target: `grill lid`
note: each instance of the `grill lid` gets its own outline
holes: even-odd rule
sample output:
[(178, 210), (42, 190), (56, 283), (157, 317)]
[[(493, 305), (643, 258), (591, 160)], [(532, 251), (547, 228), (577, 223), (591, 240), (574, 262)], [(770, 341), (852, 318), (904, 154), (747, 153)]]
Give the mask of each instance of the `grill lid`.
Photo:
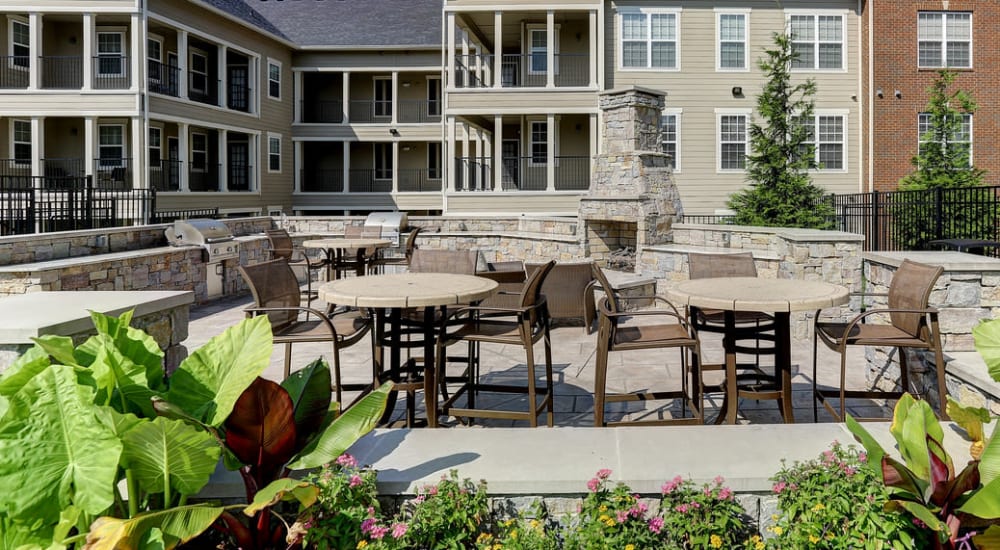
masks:
[(211, 219), (176, 220), (173, 226), (166, 229), (165, 234), (167, 241), (174, 245), (195, 245), (204, 246), (208, 244), (233, 240), (234, 236), (227, 226), (222, 221)]
[(374, 212), (369, 214), (366, 219), (364, 225), (367, 226), (381, 226), (384, 232), (389, 231), (400, 232), (408, 226), (408, 217), (406, 212), (392, 211), (394, 212)]

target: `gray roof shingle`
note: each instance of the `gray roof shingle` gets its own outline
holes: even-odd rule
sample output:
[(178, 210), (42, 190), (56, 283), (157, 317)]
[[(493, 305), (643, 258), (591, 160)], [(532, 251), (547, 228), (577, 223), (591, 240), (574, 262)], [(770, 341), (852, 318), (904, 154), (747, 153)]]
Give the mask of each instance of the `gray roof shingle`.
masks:
[(201, 3), (208, 5), (238, 18), (264, 31), (286, 40), (289, 40), (289, 36), (285, 34), (265, 17), (255, 10), (243, 0), (200, 0)]
[[(443, 7), (443, 0), (245, 0), (252, 9), (262, 15), (282, 33), (299, 46), (357, 47), (361, 48), (382, 47), (440, 47)], [(209, 0), (213, 2), (234, 2), (238, 0)]]

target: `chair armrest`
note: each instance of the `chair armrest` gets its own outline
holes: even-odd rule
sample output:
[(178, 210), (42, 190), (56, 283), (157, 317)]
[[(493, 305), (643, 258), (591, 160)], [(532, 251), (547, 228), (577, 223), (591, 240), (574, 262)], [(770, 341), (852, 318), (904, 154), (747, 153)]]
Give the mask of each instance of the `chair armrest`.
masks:
[(251, 306), (244, 309), (248, 317), (252, 317), (256, 314), (271, 312), (288, 311), (304, 312), (316, 315), (329, 329), (334, 336), (338, 335), (332, 322), (326, 314), (314, 308), (301, 306), (297, 307), (263, 307)]
[[(867, 317), (878, 314), (897, 313), (902, 313), (930, 315), (935, 319), (938, 313), (937, 308), (930, 307), (923, 309), (895, 308), (882, 308), (861, 312), (849, 321), (845, 329), (846, 334), (855, 326), (863, 322)], [(814, 325), (818, 325), (821, 321), (817, 315)]]

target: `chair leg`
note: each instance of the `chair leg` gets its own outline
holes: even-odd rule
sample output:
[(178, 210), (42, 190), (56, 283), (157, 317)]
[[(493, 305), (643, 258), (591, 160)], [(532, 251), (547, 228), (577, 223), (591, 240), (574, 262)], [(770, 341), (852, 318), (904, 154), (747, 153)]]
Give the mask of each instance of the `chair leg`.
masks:
[(335, 398), (338, 404), (338, 409), (343, 410), (342, 385), (340, 360), (338, 348), (336, 343), (332, 343), (333, 370)]
[(950, 420), (947, 410), (947, 400), (948, 392), (946, 384), (945, 371), (945, 364), (940, 344), (934, 348), (935, 360), (935, 366), (937, 377), (939, 400), (939, 415), (942, 420)]
[(528, 409), (530, 414), (529, 423), (530, 427), (537, 427), (538, 423), (537, 414), (538, 416), (537, 394), (536, 387), (534, 354), (533, 345), (530, 339), (530, 331), (525, 346), (528, 389), (527, 390)]
[(550, 334), (547, 325), (544, 334), (544, 341), (546, 368), (546, 394), (545, 399), (547, 402), (547, 427), (554, 427), (554, 393), (553, 378), (551, 344)]
[(608, 344), (605, 337), (599, 341), (596, 359), (594, 401), (594, 423), (595, 427), (601, 427), (605, 425), (604, 413), (606, 390), (606, 385), (608, 354)]
[(814, 326), (814, 333), (812, 351), (813, 364), (812, 365), (812, 383), (813, 417), (814, 423), (818, 423), (818, 383), (817, 378), (818, 372), (817, 341), (817, 337), (815, 333), (816, 328)]
[(841, 363), (840, 368), (839, 413), (838, 422), (843, 422), (846, 416), (846, 357), (847, 353), (846, 346), (842, 344), (840, 348), (840, 355)]
[(900, 386), (902, 392), (910, 393), (915, 398), (919, 399), (920, 395), (915, 395), (911, 388), (909, 381), (909, 367), (905, 349), (902, 347), (896, 347), (900, 365)]
[(291, 350), (292, 344), (286, 342), (284, 352), (284, 378), (287, 379), (290, 374)]

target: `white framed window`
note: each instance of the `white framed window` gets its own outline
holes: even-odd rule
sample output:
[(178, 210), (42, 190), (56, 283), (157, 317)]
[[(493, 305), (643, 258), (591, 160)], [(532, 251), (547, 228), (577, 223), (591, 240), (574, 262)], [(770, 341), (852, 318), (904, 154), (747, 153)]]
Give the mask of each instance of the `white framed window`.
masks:
[(442, 144), (439, 142), (429, 142), (427, 148), (427, 153), (428, 179), (437, 180), (442, 179)]
[(846, 71), (845, 16), (839, 13), (802, 13), (794, 12), (788, 14), (788, 25), (792, 50), (796, 56), (791, 65), (792, 70), (839, 71)]
[(147, 71), (149, 79), (156, 82), (160, 82), (163, 79), (162, 70), (163, 50), (162, 45), (162, 38), (150, 35), (147, 39)]
[(10, 59), (10, 67), (19, 70), (27, 70), (30, 66), (30, 47), (31, 37), (30, 26), (27, 22), (13, 18), (9, 18), (10, 53), (12, 57)]
[(189, 83), (190, 89), (195, 92), (208, 93), (208, 57), (203, 53), (193, 50), (191, 50), (189, 57), (190, 66), (189, 67), (190, 74)]
[(918, 12), (918, 68), (972, 68), (972, 14), (967, 12)]
[(393, 171), (393, 158), (392, 143), (382, 142), (374, 144), (374, 178), (377, 180), (391, 180)]
[[(528, 74), (535, 75), (544, 75), (547, 71), (547, 54), (548, 50), (547, 33), (547, 27), (544, 25), (529, 25), (527, 29), (528, 35)], [(554, 67), (555, 74), (558, 74), (559, 36), (559, 25), (555, 25), (553, 41)]]
[(716, 68), (720, 71), (749, 71), (749, 49), (748, 44), (749, 26), (749, 11), (736, 12), (729, 10), (716, 12), (717, 45)]
[(14, 164), (18, 166), (30, 166), (32, 162), (32, 129), (30, 120), (19, 120), (15, 119), (11, 121), (11, 155), (14, 160)]
[(123, 76), (125, 69), (125, 51), (124, 47), (125, 43), (124, 32), (120, 31), (97, 31), (97, 74), (104, 76)]
[(113, 167), (122, 166), (125, 155), (125, 136), (124, 125), (116, 124), (102, 124), (98, 126), (98, 150), (99, 166), (104, 167)]
[(681, 111), (678, 109), (667, 109), (661, 114), (660, 129), (661, 147), (661, 152), (671, 155), (672, 158), (670, 164), (675, 172), (679, 172), (681, 167), (680, 160), (680, 147)]
[(190, 162), (191, 170), (197, 172), (207, 172), (208, 168), (208, 135), (203, 133), (192, 132), (190, 143)]
[(748, 152), (748, 128), (749, 110), (731, 111), (717, 110), (718, 138), (718, 172), (733, 172), (746, 170), (746, 156)]
[(441, 89), (441, 78), (438, 76), (429, 76), (427, 79), (427, 114), (431, 117), (441, 117), (441, 104), (442, 98)]
[(268, 173), (280, 173), (282, 170), (282, 161), (281, 149), (282, 141), (281, 136), (277, 134), (268, 133)]
[(268, 96), (271, 98), (281, 100), (281, 76), (282, 66), (280, 62), (268, 58), (267, 67), (268, 65)]
[(530, 124), (530, 163), (533, 165), (543, 165), (547, 164), (548, 154), (548, 126), (547, 121), (532, 121)]
[(847, 170), (846, 157), (846, 114), (821, 113), (814, 114), (811, 118), (799, 117), (799, 123), (807, 127), (809, 137), (808, 144), (814, 147), (814, 159), (820, 171), (832, 171), (843, 172)]
[(619, 17), (619, 68), (623, 70), (641, 70), (645, 69), (666, 70), (680, 70), (679, 33), (680, 8), (629, 8), (621, 10)]
[(162, 157), (162, 130), (160, 127), (150, 126), (148, 136), (148, 150), (149, 164), (151, 168), (160, 168)]
[[(945, 146), (965, 152), (968, 166), (972, 166), (973, 126), (972, 114), (961, 114), (962, 120), (955, 132)], [(920, 113), (918, 116), (918, 149), (921, 153), (925, 147), (931, 143), (940, 143), (944, 145), (944, 140), (935, 136), (932, 131), (932, 115), (928, 113)]]

